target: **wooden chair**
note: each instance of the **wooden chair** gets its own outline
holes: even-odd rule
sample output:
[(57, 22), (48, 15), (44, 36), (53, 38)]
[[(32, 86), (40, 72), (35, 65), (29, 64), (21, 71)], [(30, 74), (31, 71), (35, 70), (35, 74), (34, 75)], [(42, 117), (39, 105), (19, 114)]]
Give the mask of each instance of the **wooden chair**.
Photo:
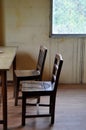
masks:
[[(19, 99), (23, 98), (19, 96), (20, 87), (20, 83), (21, 81), (30, 80), (42, 80), (43, 71), (46, 57), (47, 53), (47, 48), (46, 47), (41, 45), (40, 47), (38, 59), (36, 69), (32, 70), (15, 70), (15, 82), (16, 84), (14, 89), (16, 89), (14, 91), (15, 95), (14, 93), (15, 97), (15, 106), (19, 105), (18, 104), (18, 99)], [(39, 99), (38, 97), (38, 101), (39, 103)]]
[[(60, 73), (62, 68), (63, 60), (61, 54), (56, 54), (55, 57), (53, 69), (51, 81), (30, 81), (22, 82), (22, 124), (24, 127), (25, 123), (25, 119), (28, 118), (39, 117), (43, 117), (50, 116), (51, 118), (51, 124), (55, 123), (54, 122), (55, 109), (56, 95), (57, 90), (59, 81)], [(43, 114), (38, 114), (38, 110), (37, 113), (32, 115), (32, 114), (27, 115), (27, 106), (30, 107), (27, 105), (34, 105), (36, 104), (32, 104), (29, 102), (28, 104), (26, 100), (29, 98), (33, 97), (37, 97), (35, 96), (40, 96), (40, 97), (44, 96), (48, 96), (49, 98), (50, 99), (48, 104), (44, 104), (42, 103), (41, 105), (41, 99), (40, 102), (37, 106), (40, 108), (40, 106), (47, 107), (49, 108), (49, 110), (47, 114), (41, 113)], [(46, 98), (45, 101), (46, 103)]]

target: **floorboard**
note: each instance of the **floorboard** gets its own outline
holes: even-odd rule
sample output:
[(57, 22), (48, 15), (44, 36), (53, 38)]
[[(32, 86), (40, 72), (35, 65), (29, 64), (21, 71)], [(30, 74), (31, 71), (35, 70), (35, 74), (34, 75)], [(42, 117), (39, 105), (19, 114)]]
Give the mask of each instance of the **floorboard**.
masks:
[[(86, 130), (86, 85), (62, 85), (64, 84), (60, 85), (59, 86), (57, 93), (56, 106), (55, 118), (55, 122), (53, 126), (51, 128), (50, 123), (50, 119), (49, 117), (45, 118), (46, 117), (40, 118), (35, 118), (28, 119), (26, 120), (26, 124), (23, 128), (21, 125), (21, 99), (18, 106), (14, 106), (13, 89), (13, 87), (12, 86), (8, 86), (8, 120), (8, 130)], [(0, 102), (0, 118), (2, 118), (2, 105)], [(45, 99), (48, 100), (46, 96), (45, 98), (44, 98), (40, 99), (44, 102), (45, 102)], [(0, 130), (3, 130), (3, 126), (1, 124), (0, 126)], [(34, 110), (34, 108), (30, 108), (30, 111), (33, 112)], [(43, 109), (43, 111), (47, 111), (45, 110)]]

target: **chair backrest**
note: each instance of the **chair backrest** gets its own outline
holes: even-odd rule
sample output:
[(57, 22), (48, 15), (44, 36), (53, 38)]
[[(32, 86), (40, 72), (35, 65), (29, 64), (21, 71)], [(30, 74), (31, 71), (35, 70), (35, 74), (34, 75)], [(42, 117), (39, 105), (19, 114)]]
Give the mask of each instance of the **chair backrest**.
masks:
[(60, 74), (62, 68), (63, 60), (63, 59), (61, 54), (56, 54), (55, 56), (53, 68), (52, 76), (51, 81), (54, 87), (53, 91), (55, 92), (55, 95), (57, 90)]
[(38, 59), (36, 70), (39, 70), (40, 72), (40, 79), (38, 80), (42, 80), (42, 77), (44, 66), (47, 53), (47, 48), (46, 47), (41, 45), (40, 47)]

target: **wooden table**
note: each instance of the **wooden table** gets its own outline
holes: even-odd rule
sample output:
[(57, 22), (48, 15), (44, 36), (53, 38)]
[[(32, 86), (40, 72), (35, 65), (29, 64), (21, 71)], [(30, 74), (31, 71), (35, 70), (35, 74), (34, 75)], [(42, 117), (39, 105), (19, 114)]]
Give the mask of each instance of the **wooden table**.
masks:
[(6, 84), (7, 80), (7, 72), (10, 68), (13, 63), (13, 79), (14, 77), (14, 70), (16, 67), (16, 57), (17, 47), (12, 47), (4, 46), (0, 46), (0, 72), (2, 84), (2, 104), (3, 114), (2, 112), (3, 116), (3, 118), (4, 119), (0, 120), (0, 124), (3, 124), (3, 130), (7, 130), (7, 120), (8, 122), (7, 117), (7, 82)]

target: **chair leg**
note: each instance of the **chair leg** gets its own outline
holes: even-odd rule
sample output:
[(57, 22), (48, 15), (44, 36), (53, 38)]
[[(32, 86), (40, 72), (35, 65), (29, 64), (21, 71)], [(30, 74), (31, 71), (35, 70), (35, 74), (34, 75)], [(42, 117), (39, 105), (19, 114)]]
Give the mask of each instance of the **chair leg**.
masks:
[(50, 97), (50, 107), (51, 119), (51, 124), (53, 125), (54, 124), (54, 120), (55, 116), (54, 118), (55, 114), (55, 96), (51, 96), (53, 97)]
[(15, 94), (16, 82), (16, 76), (14, 74), (14, 87), (13, 96), (15, 99)]
[(22, 126), (25, 126), (25, 121), (26, 109), (26, 95), (25, 97), (23, 93), (22, 95)]
[(15, 83), (17, 83), (15, 87), (15, 106), (19, 105), (18, 104), (18, 100), (19, 90), (19, 85), (20, 83), (17, 79), (17, 82)]
[(41, 103), (40, 102), (40, 97), (38, 97), (37, 100), (37, 104)]

